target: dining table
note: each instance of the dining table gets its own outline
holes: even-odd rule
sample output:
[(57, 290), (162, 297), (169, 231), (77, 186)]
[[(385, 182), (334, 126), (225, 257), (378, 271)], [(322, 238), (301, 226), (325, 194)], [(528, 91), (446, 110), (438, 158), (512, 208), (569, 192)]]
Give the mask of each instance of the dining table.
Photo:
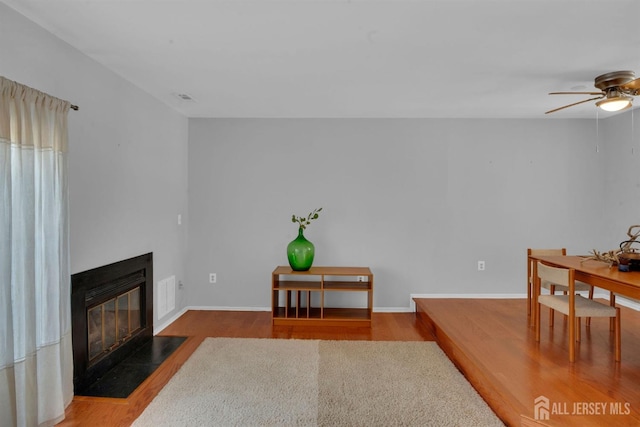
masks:
[(540, 282), (537, 273), (537, 261), (549, 266), (570, 269), (574, 269), (574, 279), (588, 284), (592, 286), (606, 290), (615, 294), (634, 299), (640, 299), (640, 271), (629, 271), (627, 272), (619, 271), (617, 266), (601, 261), (591, 259), (587, 256), (568, 255), (566, 256), (536, 256), (530, 255), (528, 262), (532, 269), (532, 276), (534, 280), (532, 304), (535, 304), (532, 308), (533, 323), (534, 325), (539, 315), (538, 297), (540, 294)]

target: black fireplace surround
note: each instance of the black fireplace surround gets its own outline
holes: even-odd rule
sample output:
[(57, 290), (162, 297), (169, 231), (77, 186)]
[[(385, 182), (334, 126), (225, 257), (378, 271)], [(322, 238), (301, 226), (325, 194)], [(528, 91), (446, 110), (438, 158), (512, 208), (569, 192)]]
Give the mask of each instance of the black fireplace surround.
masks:
[[(76, 394), (80, 393), (108, 371), (126, 358), (153, 338), (153, 253), (146, 254), (76, 274), (71, 276), (72, 293), (71, 297), (74, 370), (74, 389)], [(130, 304), (120, 303), (118, 296), (133, 295), (121, 298), (127, 301), (135, 301), (135, 309), (125, 316), (136, 317), (130, 324), (135, 326), (129, 328), (114, 344), (110, 342), (103, 352), (90, 351), (89, 332), (89, 325), (96, 311), (101, 311), (103, 320), (106, 312), (113, 318), (112, 301), (118, 298), (118, 303), (129, 308)], [(104, 332), (105, 326), (99, 326)], [(101, 306), (110, 307), (104, 310)]]

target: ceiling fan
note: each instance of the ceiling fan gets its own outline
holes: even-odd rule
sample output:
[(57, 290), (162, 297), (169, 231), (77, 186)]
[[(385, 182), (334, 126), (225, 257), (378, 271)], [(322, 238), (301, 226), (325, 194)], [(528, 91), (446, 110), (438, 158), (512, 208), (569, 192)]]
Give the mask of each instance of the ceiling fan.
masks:
[(640, 95), (640, 78), (636, 79), (634, 71), (617, 71), (604, 74), (595, 78), (594, 86), (601, 90), (597, 92), (551, 92), (550, 95), (566, 95), (570, 94), (593, 95), (598, 95), (598, 96), (567, 105), (545, 112), (545, 114), (551, 113), (570, 107), (595, 100), (599, 100), (595, 105), (606, 111), (620, 111), (631, 107), (633, 98), (631, 97)]

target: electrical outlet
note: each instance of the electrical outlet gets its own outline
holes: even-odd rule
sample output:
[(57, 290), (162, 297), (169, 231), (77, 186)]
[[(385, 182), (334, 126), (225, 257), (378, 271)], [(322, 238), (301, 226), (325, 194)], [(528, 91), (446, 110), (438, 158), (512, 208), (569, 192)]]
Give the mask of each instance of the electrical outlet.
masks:
[(182, 281), (178, 281), (178, 287), (179, 289), (183, 289), (184, 287), (184, 283), (183, 285)]
[(366, 276), (358, 276), (357, 279), (358, 282), (363, 282), (367, 281), (366, 278)]
[(210, 273), (209, 276), (209, 282), (212, 283), (216, 283), (217, 281), (217, 277), (216, 273)]
[(484, 271), (485, 269), (485, 261), (478, 261), (477, 265), (478, 271)]

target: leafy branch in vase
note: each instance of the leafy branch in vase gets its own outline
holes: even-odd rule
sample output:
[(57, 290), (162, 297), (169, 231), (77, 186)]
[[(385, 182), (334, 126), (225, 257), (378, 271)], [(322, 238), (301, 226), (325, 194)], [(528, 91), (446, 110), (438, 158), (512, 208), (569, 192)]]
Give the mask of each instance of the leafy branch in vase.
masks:
[(319, 208), (314, 210), (305, 217), (301, 217), (293, 215), (292, 216), (292, 222), (294, 223), (298, 223), (300, 228), (305, 229), (306, 229), (306, 226), (310, 224), (312, 220), (317, 219), (319, 216), (319, 212), (321, 212), (323, 208)]

